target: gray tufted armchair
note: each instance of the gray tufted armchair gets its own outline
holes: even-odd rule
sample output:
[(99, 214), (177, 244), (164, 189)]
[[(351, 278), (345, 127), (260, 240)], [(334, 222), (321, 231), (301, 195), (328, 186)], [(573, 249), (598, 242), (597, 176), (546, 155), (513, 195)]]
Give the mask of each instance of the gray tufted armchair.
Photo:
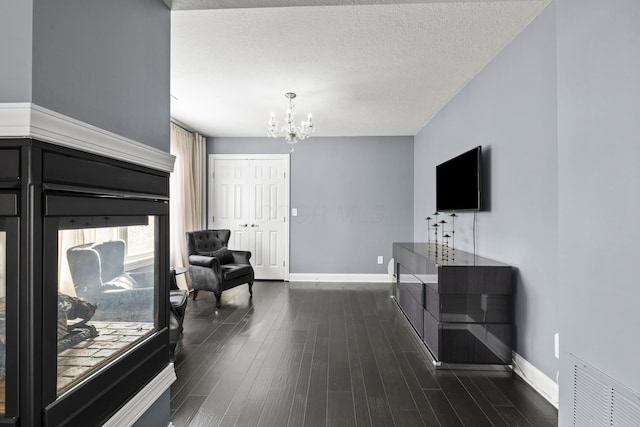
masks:
[(193, 299), (195, 300), (199, 290), (205, 290), (213, 292), (216, 298), (216, 306), (220, 308), (220, 299), (223, 291), (245, 283), (248, 284), (250, 294), (252, 295), (252, 287), (254, 279), (254, 271), (249, 261), (251, 253), (247, 251), (228, 250), (227, 246), (231, 234), (230, 230), (200, 230), (186, 233), (187, 247), (191, 285), (193, 289)]

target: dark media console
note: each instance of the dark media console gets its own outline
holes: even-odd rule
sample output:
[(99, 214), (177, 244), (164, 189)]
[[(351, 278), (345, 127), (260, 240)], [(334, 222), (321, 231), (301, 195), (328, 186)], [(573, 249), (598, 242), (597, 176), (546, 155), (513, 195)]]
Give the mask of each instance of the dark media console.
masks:
[(458, 250), (449, 250), (448, 258), (444, 258), (434, 243), (393, 243), (396, 283), (394, 292), (397, 303), (433, 357), (437, 366), (443, 363), (464, 364), (495, 364), (510, 365), (512, 361), (511, 339), (512, 335), (512, 270), (511, 266)]

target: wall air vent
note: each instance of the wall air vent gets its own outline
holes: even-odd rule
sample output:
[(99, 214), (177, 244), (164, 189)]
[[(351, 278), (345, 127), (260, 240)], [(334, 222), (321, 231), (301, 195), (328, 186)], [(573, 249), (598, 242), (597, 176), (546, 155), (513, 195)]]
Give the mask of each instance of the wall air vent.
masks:
[(575, 356), (571, 354), (573, 369), (573, 423), (574, 427), (593, 426), (604, 426), (623, 427), (640, 426), (640, 395), (624, 386)]

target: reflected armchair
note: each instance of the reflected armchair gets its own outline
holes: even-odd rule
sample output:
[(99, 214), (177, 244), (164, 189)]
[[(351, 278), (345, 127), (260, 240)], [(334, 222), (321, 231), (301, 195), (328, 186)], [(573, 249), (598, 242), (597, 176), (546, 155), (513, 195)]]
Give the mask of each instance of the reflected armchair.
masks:
[(193, 289), (193, 299), (195, 300), (199, 290), (205, 290), (213, 292), (216, 298), (216, 307), (220, 307), (220, 299), (223, 291), (245, 283), (248, 284), (250, 296), (252, 293), (252, 287), (254, 279), (254, 270), (250, 264), (251, 252), (246, 251), (230, 250), (227, 247), (231, 232), (227, 230), (200, 230), (186, 233), (188, 259), (190, 268), (191, 285)]
[(125, 321), (153, 321), (154, 294), (153, 271), (124, 272), (125, 241), (120, 240), (96, 242), (76, 246), (68, 249), (66, 254), (72, 279), (74, 284), (77, 296), (97, 305), (97, 310), (93, 320)]

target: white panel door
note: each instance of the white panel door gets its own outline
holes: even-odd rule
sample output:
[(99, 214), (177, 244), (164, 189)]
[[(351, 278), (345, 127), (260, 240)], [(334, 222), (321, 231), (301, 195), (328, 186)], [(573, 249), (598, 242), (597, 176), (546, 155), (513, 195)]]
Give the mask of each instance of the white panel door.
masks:
[(210, 164), (212, 168), (210, 187), (209, 228), (218, 229), (228, 228), (233, 232), (228, 246), (232, 249), (250, 250), (252, 254), (251, 262), (255, 272), (256, 279), (273, 280), (287, 279), (288, 245), (288, 158), (271, 158), (263, 156), (259, 158), (231, 158), (221, 155), (213, 155)]
[(250, 183), (250, 209), (249, 242), (256, 275), (263, 279), (277, 279), (282, 280), (284, 276), (284, 255), (287, 224), (288, 205), (285, 195), (286, 174), (284, 161), (267, 159), (263, 160), (250, 160), (250, 167), (251, 178)]
[(213, 200), (210, 204), (210, 219), (213, 224), (208, 228), (217, 229), (231, 229), (231, 237), (229, 243), (230, 248), (242, 250), (249, 250), (249, 188), (249, 164), (238, 160), (214, 159), (212, 176), (215, 178), (210, 183), (213, 189)]

